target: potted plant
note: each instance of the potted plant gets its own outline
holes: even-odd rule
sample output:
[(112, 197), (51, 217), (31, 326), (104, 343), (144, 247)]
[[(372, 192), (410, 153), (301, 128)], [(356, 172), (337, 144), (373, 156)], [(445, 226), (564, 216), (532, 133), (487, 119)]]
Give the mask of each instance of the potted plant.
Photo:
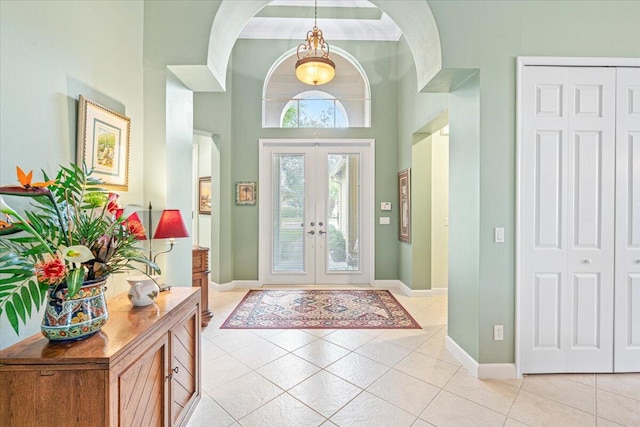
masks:
[[(104, 284), (110, 274), (132, 269), (142, 271), (140, 263), (159, 273), (158, 266), (145, 257), (142, 250), (135, 246), (136, 237), (145, 233), (142, 223), (116, 217), (117, 195), (103, 189), (101, 180), (91, 177), (91, 172), (74, 164), (69, 167), (60, 167), (54, 180), (50, 180), (43, 171), (44, 182), (32, 183), (32, 172), (25, 174), (18, 166), (17, 171), (19, 186), (0, 186), (0, 219), (5, 218), (0, 225), (0, 315), (4, 312), (14, 330), (19, 334), (19, 326), (46, 302), (46, 309), (42, 324), (42, 333), (52, 341), (84, 338), (98, 331), (108, 318), (104, 293)], [(2, 195), (29, 197), (31, 202), (22, 215), (6, 203)]]

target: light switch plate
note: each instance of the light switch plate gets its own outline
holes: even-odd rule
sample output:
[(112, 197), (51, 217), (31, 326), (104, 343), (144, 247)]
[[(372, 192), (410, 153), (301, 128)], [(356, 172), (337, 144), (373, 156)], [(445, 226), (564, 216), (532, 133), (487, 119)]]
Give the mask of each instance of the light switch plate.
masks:
[(494, 242), (497, 243), (503, 243), (505, 242), (505, 238), (504, 227), (495, 227), (494, 230)]
[(385, 225), (389, 225), (390, 223), (390, 217), (380, 217), (379, 222), (380, 224)]
[(380, 207), (381, 210), (384, 211), (390, 211), (392, 208), (391, 202), (381, 202)]

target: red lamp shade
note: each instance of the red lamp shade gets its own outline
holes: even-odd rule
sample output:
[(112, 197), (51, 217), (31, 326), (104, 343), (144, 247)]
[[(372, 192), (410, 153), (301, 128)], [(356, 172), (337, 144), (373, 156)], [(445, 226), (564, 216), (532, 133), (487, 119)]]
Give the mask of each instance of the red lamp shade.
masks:
[(125, 223), (127, 227), (131, 233), (136, 235), (136, 240), (147, 240), (145, 228), (136, 212), (134, 212), (126, 219)]
[(156, 230), (153, 237), (154, 239), (173, 238), (179, 238), (190, 237), (187, 229), (179, 210), (175, 209), (165, 209), (162, 213)]

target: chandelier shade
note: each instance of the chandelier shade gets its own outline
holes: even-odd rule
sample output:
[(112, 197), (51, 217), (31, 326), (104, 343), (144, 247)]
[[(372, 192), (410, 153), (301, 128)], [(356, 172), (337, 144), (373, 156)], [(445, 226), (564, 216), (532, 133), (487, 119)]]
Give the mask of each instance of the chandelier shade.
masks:
[(314, 26), (312, 30), (308, 31), (305, 43), (300, 44), (297, 49), (296, 76), (300, 81), (306, 84), (315, 86), (325, 84), (332, 80), (335, 75), (335, 63), (331, 60), (329, 44), (324, 39), (322, 31), (317, 26), (317, 0), (315, 3), (315, 11)]

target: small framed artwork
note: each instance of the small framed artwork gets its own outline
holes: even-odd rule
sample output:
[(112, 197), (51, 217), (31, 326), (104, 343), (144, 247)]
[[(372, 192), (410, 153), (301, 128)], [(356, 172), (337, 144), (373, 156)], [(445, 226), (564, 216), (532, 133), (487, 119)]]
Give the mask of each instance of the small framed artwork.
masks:
[(205, 215), (211, 215), (211, 209), (212, 205), (211, 200), (211, 177), (210, 176), (206, 177), (199, 177), (198, 196), (198, 213)]
[(256, 189), (256, 182), (236, 182), (236, 205), (255, 205), (257, 196)]
[(398, 173), (398, 183), (399, 205), (400, 209), (399, 216), (400, 214), (399, 223), (399, 240), (406, 242), (410, 242), (411, 236), (411, 204), (410, 169), (406, 169)]
[(93, 170), (92, 176), (102, 179), (106, 187), (124, 191), (128, 191), (129, 152), (130, 138), (130, 119), (125, 116), (104, 107), (80, 95), (78, 111), (78, 126), (76, 163), (81, 167), (84, 163), (88, 169)]

